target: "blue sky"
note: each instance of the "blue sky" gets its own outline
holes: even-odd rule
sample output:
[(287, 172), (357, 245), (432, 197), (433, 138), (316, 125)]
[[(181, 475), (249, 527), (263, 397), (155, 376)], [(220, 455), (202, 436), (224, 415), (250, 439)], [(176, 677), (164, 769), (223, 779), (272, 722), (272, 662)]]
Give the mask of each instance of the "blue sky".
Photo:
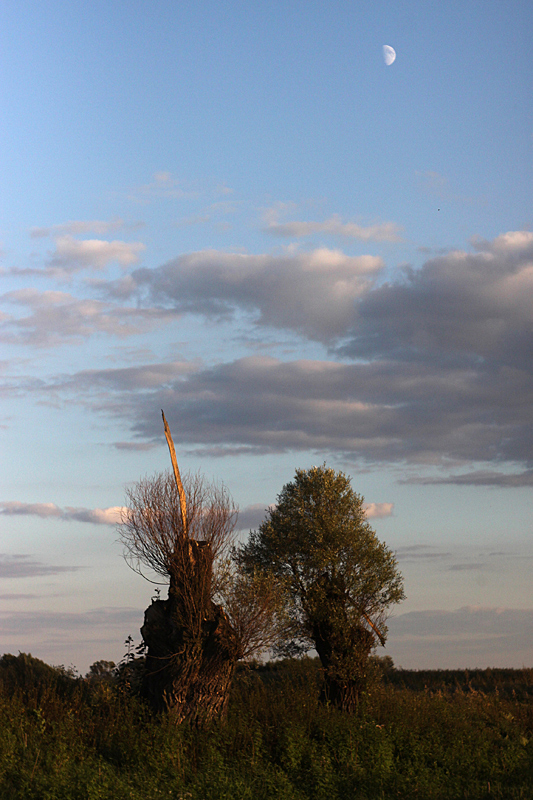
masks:
[[(3, 454), (0, 493), (0, 650), (30, 652), (53, 663), (73, 663), (83, 672), (98, 658), (120, 659), (126, 635), (137, 635), (153, 589), (123, 563), (114, 523), (128, 484), (169, 466), (159, 411), (163, 406), (175, 438), (180, 466), (224, 481), (242, 510), (242, 528), (256, 524), (296, 469), (325, 461), (351, 475), (379, 535), (397, 552), (408, 599), (393, 612), (387, 651), (403, 667), (523, 666), (533, 659), (531, 490), (533, 483), (533, 261), (531, 4), (524, 2), (227, 2), (92, 2), (53, 2), (5, 2), (0, 11), (1, 146), (0, 433)], [(383, 61), (382, 45), (394, 46), (398, 58), (388, 67)]]

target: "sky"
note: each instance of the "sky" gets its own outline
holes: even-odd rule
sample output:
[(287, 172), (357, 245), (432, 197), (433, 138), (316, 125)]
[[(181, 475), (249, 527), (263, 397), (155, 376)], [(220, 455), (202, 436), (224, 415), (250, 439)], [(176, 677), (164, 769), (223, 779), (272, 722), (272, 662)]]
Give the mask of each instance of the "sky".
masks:
[[(125, 564), (116, 526), (129, 486), (170, 466), (161, 419), (162, 407), (171, 427), (182, 472), (201, 470), (209, 480), (223, 481), (240, 508), (240, 538), (256, 527), (296, 469), (324, 463), (349, 474), (377, 534), (397, 554), (407, 598), (392, 610), (386, 653), (402, 668), (519, 667), (533, 665), (533, 525), (533, 133), (531, 37), (533, 8), (527, 0), (384, 1), (244, 0), (184, 2), (4, 0), (0, 9), (0, 448), (0, 652), (23, 652), (85, 672), (98, 659), (119, 661), (128, 635), (136, 640), (155, 588)], [(396, 50), (394, 63), (385, 64), (383, 45)]]

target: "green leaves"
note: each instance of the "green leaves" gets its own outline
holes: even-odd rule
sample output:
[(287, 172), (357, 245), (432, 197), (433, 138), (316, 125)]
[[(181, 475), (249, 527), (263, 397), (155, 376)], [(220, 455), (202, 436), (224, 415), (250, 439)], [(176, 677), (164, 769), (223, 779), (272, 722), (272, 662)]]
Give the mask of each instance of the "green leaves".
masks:
[[(386, 637), (385, 620), (389, 606), (404, 599), (403, 582), (393, 553), (378, 538), (366, 519), (362, 497), (354, 492), (347, 476), (324, 465), (306, 470), (297, 470), (294, 480), (284, 486), (278, 498), (277, 506), (271, 509), (258, 531), (251, 532), (248, 544), (241, 548), (239, 555), (241, 566), (250, 573), (257, 568), (286, 587), (288, 612), (295, 621), (300, 636), (318, 651), (325, 668), (349, 683), (353, 674), (364, 678), (364, 664), (372, 648), (378, 641), (383, 645)], [(344, 689), (337, 687), (336, 691), (341, 694)]]

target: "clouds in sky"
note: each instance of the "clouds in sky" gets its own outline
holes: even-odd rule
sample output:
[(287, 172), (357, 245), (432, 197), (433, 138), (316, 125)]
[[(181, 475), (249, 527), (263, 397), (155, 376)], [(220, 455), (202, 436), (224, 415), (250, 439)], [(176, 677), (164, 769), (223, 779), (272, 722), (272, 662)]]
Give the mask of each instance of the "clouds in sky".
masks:
[(49, 663), (56, 664), (60, 661), (68, 663), (74, 657), (78, 668), (83, 674), (95, 660), (105, 658), (118, 661), (124, 652), (123, 642), (128, 633), (138, 637), (139, 624), (142, 619), (142, 608), (124, 607), (97, 607), (86, 611), (54, 611), (41, 608), (0, 612), (1, 631), (0, 644), (2, 651), (14, 653), (23, 649), (28, 652), (30, 642), (32, 655), (44, 659)]
[(489, 241), (474, 241), (473, 251), (454, 251), (426, 261), (420, 269), (402, 269), (394, 279), (384, 280), (384, 262), (377, 256), (348, 256), (337, 250), (321, 249), (277, 255), (254, 255), (211, 250), (185, 254), (157, 268), (135, 268), (119, 280), (100, 280), (97, 289), (106, 300), (80, 299), (63, 292), (22, 289), (5, 294), (1, 300), (31, 309), (29, 316), (5, 316), (0, 325), (3, 340), (50, 346), (68, 340), (82, 341), (97, 331), (123, 337), (190, 313), (214, 322), (244, 315), (257, 330), (279, 329), (326, 346), (330, 358), (287, 361), (259, 354), (209, 365), (196, 362), (145, 363), (132, 368), (83, 370), (41, 382), (35, 391), (91, 398), (95, 409), (123, 417), (135, 436), (129, 446), (146, 447), (160, 434), (159, 408), (164, 407), (170, 422), (179, 429), (182, 442), (215, 454), (281, 452), (291, 450), (344, 453), (374, 461), (467, 465), (473, 462), (509, 463), (515, 473), (481, 469), (447, 478), (447, 482), (486, 485), (530, 485), (533, 447), (533, 232), (509, 232)]
[(136, 269), (123, 281), (109, 284), (108, 291), (111, 296), (142, 296), (146, 302), (215, 319), (230, 316), (237, 310), (253, 313), (255, 325), (285, 329), (338, 348), (341, 355), (358, 358), (467, 362), (477, 365), (482, 362), (519, 368), (533, 364), (533, 303), (533, 232), (511, 232), (498, 237), (492, 242), (473, 242), (477, 252), (455, 251), (427, 261), (420, 269), (404, 269), (394, 281), (380, 282), (384, 264), (381, 258), (369, 255), (350, 257), (337, 250), (323, 248), (309, 252), (283, 255), (253, 255), (208, 251), (186, 254), (156, 269)]
[(401, 240), (402, 227), (393, 222), (386, 222), (363, 226), (354, 222), (345, 222), (336, 214), (321, 222), (311, 221), (294, 221), (282, 223), (278, 222), (278, 216), (275, 212), (266, 215), (266, 223), (264, 231), (275, 236), (286, 238), (301, 238), (311, 236), (315, 234), (324, 234), (329, 236), (351, 238), (363, 241), (374, 241), (397, 242)]
[(42, 518), (57, 518), (65, 521), (72, 520), (97, 524), (109, 525), (113, 526), (121, 522), (122, 514), (125, 509), (121, 507), (111, 507), (103, 509), (98, 508), (94, 509), (67, 507), (63, 509), (52, 503), (24, 503), (16, 501), (2, 501), (0, 505), (0, 515), (9, 516), (36, 516)]
[[(94, 233), (98, 235), (105, 235), (109, 233), (123, 228), (128, 227), (123, 219), (119, 218), (114, 218), (110, 220), (73, 220), (66, 223), (57, 224), (46, 227), (33, 227), (30, 231), (30, 236), (35, 239), (53, 236), (77, 235), (89, 233)], [(139, 228), (139, 222), (132, 227)]]
[(178, 365), (164, 375), (148, 365), (136, 368), (94, 370), (76, 373), (35, 389), (40, 392), (79, 394), (99, 408), (124, 418), (140, 440), (149, 441), (160, 436), (159, 408), (164, 407), (169, 423), (180, 432), (181, 443), (220, 448), (220, 455), (237, 446), (251, 453), (309, 450), (326, 453), (332, 451), (361, 456), (373, 461), (404, 461), (435, 464), (452, 461), (507, 461), (527, 463), (531, 453), (531, 407), (524, 400), (531, 390), (531, 378), (516, 370), (500, 375), (455, 364), (446, 368), (422, 362), (400, 362), (389, 360), (355, 363), (303, 360), (288, 362), (258, 354), (206, 368), (200, 364)]
[(386, 652), (392, 656), (396, 665), (409, 669), (484, 668), (488, 663), (493, 667), (516, 667), (530, 663), (531, 655), (530, 643), (533, 633), (533, 609), (499, 608), (467, 606), (453, 611), (440, 610), (414, 611), (394, 616), (388, 621), (389, 633)]
[(155, 304), (181, 312), (200, 314), (213, 319), (232, 317), (237, 310), (252, 313), (256, 325), (292, 330), (311, 339), (329, 341), (343, 336), (353, 319), (355, 301), (367, 292), (384, 265), (381, 258), (369, 255), (350, 257), (337, 250), (323, 248), (309, 252), (284, 255), (257, 255), (204, 251), (184, 255), (156, 269), (137, 269), (124, 281), (111, 284), (111, 296), (122, 295), (126, 288), (132, 296), (144, 297), (147, 304)]
[(484, 667), (488, 664), (494, 667), (516, 667), (531, 663), (531, 649), (529, 645), (533, 631), (533, 609), (497, 608), (474, 606), (465, 606), (454, 611), (434, 610), (409, 612), (392, 617), (388, 622), (389, 634), (386, 652), (392, 656), (396, 665), (409, 669), (451, 669)]
[(31, 556), (23, 554), (0, 554), (0, 579), (23, 578), (44, 577), (78, 570), (82, 567), (68, 566), (47, 565), (35, 560)]
[(111, 263), (117, 263), (124, 268), (139, 261), (139, 254), (145, 250), (145, 245), (139, 242), (132, 243), (116, 240), (110, 242), (98, 239), (79, 240), (68, 234), (56, 237), (55, 244), (55, 250), (51, 255), (49, 262), (50, 266), (53, 270), (60, 270), (65, 273), (69, 273), (83, 269), (92, 269), (101, 270)]
[(492, 242), (474, 242), (477, 253), (457, 251), (427, 261), (420, 270), (406, 270), (400, 280), (382, 285), (367, 293), (360, 303), (357, 322), (351, 331), (350, 340), (342, 349), (343, 354), (360, 357), (390, 356), (404, 360), (426, 358), (469, 361), (474, 366), (524, 368), (530, 373), (533, 362), (533, 338), (531, 334), (533, 319), (533, 232), (513, 232), (498, 237)]
[[(275, 503), (267, 507), (263, 504), (259, 503), (257, 504), (252, 504), (240, 510), (238, 515), (237, 530), (247, 531), (251, 529), (257, 529), (261, 523), (265, 520), (269, 509), (274, 508)], [(367, 519), (380, 518), (391, 516), (393, 512), (393, 504), (384, 502), (380, 503), (373, 502), (364, 504)]]
[[(70, 293), (53, 290), (42, 291), (35, 288), (25, 288), (11, 291), (0, 296), (0, 302), (9, 308), (15, 306), (19, 313), (11, 314), (4, 312), (0, 318), (0, 341), (17, 344), (23, 344), (40, 347), (53, 347), (67, 342), (82, 343), (95, 333), (103, 333), (121, 338), (148, 330), (159, 323), (160, 319), (168, 315), (156, 309), (140, 309), (94, 299), (79, 298)], [(20, 313), (19, 309), (27, 309), (27, 312)]]
[(514, 488), (523, 487), (529, 487), (533, 486), (533, 469), (527, 469), (520, 473), (505, 473), (486, 470), (479, 470), (463, 474), (454, 474), (436, 477), (432, 476), (420, 476), (398, 481), (401, 483), (415, 483), (423, 485), (431, 485), (444, 484), (462, 486), (494, 486)]

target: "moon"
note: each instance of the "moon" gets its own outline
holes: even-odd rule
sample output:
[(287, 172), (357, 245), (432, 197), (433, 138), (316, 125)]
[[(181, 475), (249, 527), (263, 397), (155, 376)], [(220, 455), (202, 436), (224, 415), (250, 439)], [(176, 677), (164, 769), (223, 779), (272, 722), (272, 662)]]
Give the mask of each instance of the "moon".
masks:
[(382, 49), (383, 49), (383, 57), (386, 65), (389, 66), (395, 61), (396, 57), (396, 53), (393, 47), (388, 45), (384, 45)]

